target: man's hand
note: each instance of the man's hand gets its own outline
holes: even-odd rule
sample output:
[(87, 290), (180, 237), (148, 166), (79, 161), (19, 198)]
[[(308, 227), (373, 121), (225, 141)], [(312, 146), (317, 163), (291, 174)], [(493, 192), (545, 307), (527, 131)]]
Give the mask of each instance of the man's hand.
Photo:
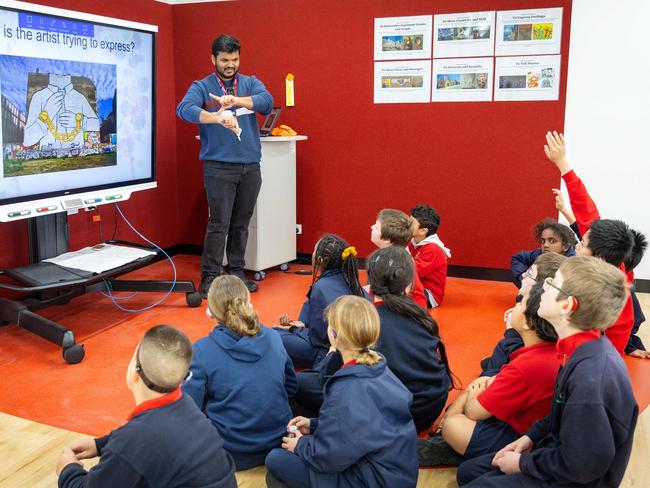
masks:
[(72, 451), (75, 455), (77, 459), (90, 459), (98, 456), (98, 453), (96, 445), (95, 440), (91, 438), (86, 438), (78, 440), (69, 446)]
[(231, 95), (218, 96), (211, 93), (209, 95), (212, 99), (216, 101), (225, 109), (229, 109), (233, 107), (238, 105), (238, 97)]
[(57, 91), (50, 96), (47, 100), (43, 109), (48, 115), (50, 120), (53, 121), (58, 115), (63, 105), (64, 93), (63, 91)]
[(544, 146), (544, 151), (547, 157), (559, 170), (562, 176), (572, 170), (566, 158), (565, 144), (563, 135), (555, 132), (547, 132), (546, 137), (546, 143)]
[(56, 471), (57, 476), (60, 476), (61, 471), (68, 465), (74, 463), (81, 464), (70, 447), (65, 447), (61, 453), (57, 464)]
[(637, 349), (627, 354), (632, 357), (647, 359), (650, 359), (650, 351), (640, 350), (641, 349)]

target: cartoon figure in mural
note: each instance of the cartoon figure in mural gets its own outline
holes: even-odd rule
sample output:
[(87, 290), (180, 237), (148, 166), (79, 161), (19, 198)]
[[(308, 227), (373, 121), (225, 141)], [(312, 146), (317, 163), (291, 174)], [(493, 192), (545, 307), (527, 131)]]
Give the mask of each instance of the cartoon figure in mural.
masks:
[(48, 147), (53, 148), (67, 148), (74, 145), (82, 146), (84, 142), (84, 131), (99, 131), (99, 120), (97, 114), (84, 95), (75, 89), (72, 83), (71, 76), (51, 73), (49, 77), (49, 84), (44, 88), (34, 93), (29, 104), (28, 115), (25, 129), (23, 145), (32, 146), (39, 144), (40, 148)]

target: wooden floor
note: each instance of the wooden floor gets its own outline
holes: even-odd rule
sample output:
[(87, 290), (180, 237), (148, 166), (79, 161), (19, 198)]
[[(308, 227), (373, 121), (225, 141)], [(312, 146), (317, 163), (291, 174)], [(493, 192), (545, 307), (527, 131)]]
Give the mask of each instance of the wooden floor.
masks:
[[(61, 449), (83, 435), (0, 413), (0, 488), (49, 488), (57, 486), (54, 470)], [(632, 488), (647, 486), (650, 476), (650, 406), (640, 416), (636, 431), (631, 459), (621, 487)], [(432, 469), (420, 471), (417, 488), (456, 488), (455, 469)], [(265, 488), (265, 470), (260, 467), (237, 474), (238, 486), (244, 488)], [(638, 295), (646, 316), (650, 318), (650, 294)], [(650, 324), (644, 324), (640, 334), (646, 344), (650, 344)], [(83, 463), (88, 469), (98, 461), (94, 460)]]

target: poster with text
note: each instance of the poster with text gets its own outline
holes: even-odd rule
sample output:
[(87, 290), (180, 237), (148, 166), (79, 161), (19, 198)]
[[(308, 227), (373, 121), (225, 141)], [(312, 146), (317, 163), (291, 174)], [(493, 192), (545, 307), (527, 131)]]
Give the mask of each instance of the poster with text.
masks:
[(548, 54), (559, 54), (561, 48), (562, 20), (563, 8), (559, 8), (501, 11), (497, 12), (496, 47), (496, 55), (525, 55)]
[(431, 60), (418, 61), (376, 62), (374, 70), (374, 103), (426, 103), (430, 101), (431, 78)]
[(561, 55), (548, 55), (546, 56), (516, 57), (506, 57), (496, 58), (495, 81), (495, 88), (494, 101), (502, 101), (547, 100), (558, 100), (559, 94), (560, 68)]
[(432, 15), (419, 16), (382, 18), (375, 18), (374, 43), (374, 60), (405, 59), (419, 59), (431, 57)]
[(476, 56), (492, 56), (494, 52), (495, 11), (479, 12), (437, 15), (434, 16), (434, 57), (438, 58), (449, 57)]
[(452, 59), (434, 59), (433, 64), (432, 87), (432, 102), (483, 101), (492, 101), (493, 58)]

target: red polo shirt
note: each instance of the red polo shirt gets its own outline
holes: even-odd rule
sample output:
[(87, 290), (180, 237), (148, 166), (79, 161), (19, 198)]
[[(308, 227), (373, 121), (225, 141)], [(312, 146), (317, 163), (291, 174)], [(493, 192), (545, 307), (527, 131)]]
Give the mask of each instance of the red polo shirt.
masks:
[(551, 410), (554, 386), (559, 367), (556, 344), (549, 342), (543, 342), (518, 349), (510, 355), (510, 362), (503, 366), (491, 385), (477, 397), (478, 402), (495, 417), (508, 424), (519, 433), (524, 433), (529, 429), (533, 422), (546, 416)]
[(556, 347), (557, 353), (557, 358), (563, 367), (576, 349), (588, 341), (600, 339), (602, 333), (598, 330), (589, 330), (574, 334), (563, 339), (558, 340)]

